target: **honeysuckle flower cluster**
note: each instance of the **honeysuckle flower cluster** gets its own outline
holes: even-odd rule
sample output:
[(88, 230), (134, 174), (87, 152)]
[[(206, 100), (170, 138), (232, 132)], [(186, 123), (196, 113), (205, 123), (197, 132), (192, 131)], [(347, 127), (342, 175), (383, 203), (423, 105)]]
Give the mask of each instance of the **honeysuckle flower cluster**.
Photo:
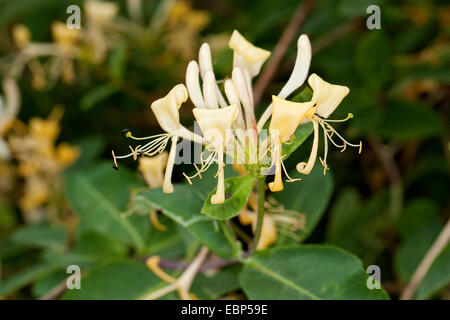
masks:
[[(270, 55), (269, 51), (256, 47), (235, 30), (229, 41), (229, 46), (233, 51), (233, 66), (230, 78), (218, 81), (214, 72), (210, 47), (206, 42), (200, 47), (198, 61), (192, 61), (187, 65), (185, 84), (178, 84), (164, 97), (153, 102), (151, 108), (164, 133), (142, 138), (134, 137), (129, 129), (123, 132), (126, 137), (137, 140), (149, 140), (145, 143), (131, 148), (131, 152), (125, 155), (117, 155), (112, 151), (114, 168), (118, 169), (118, 160), (129, 157), (150, 157), (163, 152), (170, 140), (171, 144), (163, 182), (163, 192), (168, 193), (173, 192), (171, 178), (179, 139), (185, 139), (204, 145), (200, 165), (194, 164), (197, 173), (191, 176), (184, 174), (190, 184), (195, 177), (201, 178), (203, 173), (213, 164), (217, 164), (217, 189), (211, 200), (211, 204), (222, 204), (225, 200), (224, 173), (224, 156), (232, 157), (232, 163), (241, 165), (250, 172), (253, 165), (260, 169), (267, 165), (275, 168), (275, 180), (268, 185), (272, 193), (283, 190), (283, 171), (289, 183), (300, 179), (289, 176), (283, 162), (283, 144), (288, 143), (293, 139), (297, 128), (312, 121), (314, 132), (312, 149), (308, 161), (297, 163), (296, 170), (303, 175), (309, 174), (314, 166), (318, 154), (319, 128), (322, 128), (324, 140), (324, 156), (319, 158), (324, 168), (324, 175), (327, 169), (328, 140), (343, 151), (349, 146), (358, 147), (360, 153), (362, 144), (353, 144), (344, 139), (330, 124), (337, 122), (342, 122), (352, 118), (352, 113), (342, 120), (330, 120), (329, 117), (349, 92), (347, 87), (328, 83), (316, 74), (307, 75), (311, 59), (311, 46), (307, 35), (300, 36), (297, 43), (297, 58), (291, 76), (278, 94), (272, 96), (272, 102), (267, 108), (260, 119), (256, 122), (252, 85), (252, 79), (259, 74), (262, 66)], [(179, 109), (189, 97), (194, 106), (193, 114), (201, 130), (201, 135), (191, 132), (179, 122)], [(302, 86), (306, 79), (313, 92), (311, 101), (299, 103), (286, 100), (286, 98)], [(265, 125), (270, 118), (268, 137), (264, 137)]]
[[(9, 77), (18, 79), (27, 68), (31, 74), (31, 83), (36, 90), (41, 90), (51, 87), (60, 79), (67, 84), (73, 84), (76, 78), (76, 61), (81, 61), (96, 65), (104, 63), (109, 51), (113, 50), (118, 44), (139, 39), (159, 40), (171, 50), (164, 50), (163, 57), (155, 57), (152, 61), (168, 60), (168, 51), (173, 55), (182, 56), (187, 59), (191, 58), (192, 44), (197, 43), (199, 32), (206, 26), (210, 19), (208, 12), (193, 9), (187, 2), (167, 0), (161, 1), (151, 21), (148, 25), (119, 16), (119, 6), (115, 2), (92, 0), (86, 0), (83, 5), (82, 18), (82, 24), (79, 29), (71, 28), (63, 21), (54, 21), (50, 27), (53, 42), (38, 42), (32, 41), (32, 35), (29, 29), (23, 24), (16, 24), (11, 30), (11, 39), (17, 50), (13, 53), (0, 59), (0, 71)], [(142, 3), (138, 3), (138, 8), (134, 4), (133, 11), (141, 10)]]
[(31, 222), (41, 219), (40, 213), (40, 209), (48, 202), (52, 195), (52, 190), (59, 181), (59, 176), (61, 172), (78, 158), (79, 152), (78, 148), (64, 142), (55, 144), (61, 128), (59, 122), (62, 115), (62, 108), (56, 107), (48, 117), (47, 119), (37, 118), (30, 119), (28, 126), (20, 122), (18, 122), (8, 135), (8, 143), (12, 156), (18, 163), (16, 173), (24, 182), (23, 191), (19, 200), (19, 206), (23, 213), (26, 220)]

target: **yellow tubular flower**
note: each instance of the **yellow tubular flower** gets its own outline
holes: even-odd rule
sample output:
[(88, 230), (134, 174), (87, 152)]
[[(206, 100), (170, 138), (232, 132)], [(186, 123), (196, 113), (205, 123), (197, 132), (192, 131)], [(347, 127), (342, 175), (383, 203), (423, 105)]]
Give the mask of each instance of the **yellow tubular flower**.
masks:
[(17, 47), (21, 49), (23, 48), (30, 42), (31, 38), (31, 34), (29, 30), (25, 25), (21, 24), (18, 24), (13, 26), (12, 31), (12, 37), (14, 42), (17, 46)]
[(58, 145), (56, 149), (56, 158), (58, 162), (62, 167), (66, 167), (71, 164), (79, 157), (80, 153), (80, 152), (79, 148), (75, 147), (63, 142)]
[(264, 217), (263, 223), (261, 231), (261, 235), (258, 243), (256, 248), (257, 250), (261, 250), (266, 248), (273, 244), (277, 239), (278, 234), (277, 227), (274, 221), (270, 216), (266, 214)]
[(180, 84), (174, 87), (166, 96), (153, 102), (151, 108), (154, 113), (157, 120), (163, 130), (169, 133), (174, 131), (180, 127), (179, 116), (179, 109), (183, 103), (187, 100), (188, 96), (187, 90), (184, 85)]
[(244, 38), (237, 30), (234, 30), (231, 37), (229, 41), (229, 47), (234, 50), (233, 67), (239, 67), (248, 75), (250, 79), (254, 77), (259, 73), (263, 63), (267, 60), (271, 53), (269, 51), (259, 48), (255, 46)]
[(152, 140), (141, 147), (141, 144), (134, 149), (130, 147), (132, 153), (122, 156), (117, 156), (112, 152), (114, 163), (113, 167), (118, 170), (117, 159), (121, 159), (131, 157), (136, 160), (138, 156), (153, 156), (164, 151), (170, 139), (171, 141), (171, 146), (169, 154), (163, 184), (163, 193), (173, 193), (173, 186), (171, 182), (171, 178), (176, 154), (176, 147), (179, 137), (185, 138), (200, 144), (203, 144), (203, 138), (191, 132), (181, 125), (179, 119), (179, 109), (183, 103), (188, 99), (188, 94), (185, 85), (179, 84), (174, 87), (166, 96), (157, 100), (152, 103), (151, 108), (160, 126), (166, 133), (156, 135), (147, 137), (142, 137), (138, 138), (133, 136), (129, 130), (125, 129), (123, 132), (124, 136), (136, 140)]
[(163, 172), (166, 167), (168, 158), (168, 153), (165, 151), (160, 154), (153, 157), (143, 157), (139, 159), (138, 169), (142, 174), (146, 182), (151, 189), (159, 188), (163, 185), (164, 177)]
[[(179, 115), (179, 109), (183, 103), (187, 100), (188, 96), (187, 91), (184, 85), (181, 84), (176, 86), (164, 97), (152, 103), (151, 108), (154, 113), (156, 118), (162, 129), (169, 133), (173, 133), (180, 128)], [(166, 169), (163, 185), (163, 193), (172, 193), (174, 189), (171, 180), (172, 173), (176, 154), (176, 147), (178, 140), (178, 136), (174, 134), (171, 138), (171, 146)]]
[(71, 46), (75, 43), (75, 41), (79, 39), (80, 35), (80, 30), (76, 29), (69, 29), (64, 23), (57, 21), (52, 23), (51, 28), (52, 34), (54, 41), (58, 43), (64, 51), (65, 50), (69, 50)]
[(90, 1), (84, 4), (84, 8), (87, 18), (90, 22), (93, 22), (99, 24), (105, 24), (109, 23), (114, 20), (117, 15), (119, 9), (116, 3), (110, 2), (94, 1)]
[(330, 114), (334, 112), (337, 107), (350, 91), (348, 87), (339, 85), (334, 85), (329, 83), (325, 81), (316, 74), (312, 74), (308, 79), (309, 84), (313, 90), (313, 94), (312, 101), (316, 101), (317, 106), (316, 113), (320, 116), (324, 118), (328, 118)]
[[(350, 113), (345, 119), (337, 120), (328, 120), (328, 118), (335, 110), (349, 92), (349, 88), (345, 86), (331, 84), (325, 81), (316, 74), (312, 74), (308, 79), (309, 84), (313, 90), (313, 95), (312, 99), (316, 104), (316, 108), (314, 114), (305, 118), (304, 122), (312, 121), (314, 129), (314, 139), (311, 153), (307, 163), (304, 162), (298, 163), (296, 169), (303, 174), (309, 174), (314, 166), (315, 160), (317, 156), (318, 142), (319, 136), (318, 138), (319, 125), (322, 127), (324, 135), (324, 158), (319, 158), (324, 168), (324, 173), (325, 175), (328, 168), (326, 161), (328, 150), (328, 140), (334, 145), (344, 151), (347, 145), (360, 148), (358, 149), (361, 154), (362, 143), (356, 144), (352, 144), (345, 140), (330, 124), (333, 122), (343, 122), (353, 117)], [(334, 133), (342, 142), (342, 145), (336, 143), (332, 138)]]
[[(308, 117), (313, 114), (315, 110), (314, 106), (315, 102), (313, 101), (302, 103), (291, 102), (276, 96), (272, 96), (273, 102), (273, 110), (271, 122), (269, 128), (269, 132), (271, 139), (271, 144), (274, 149), (272, 153), (272, 164), (276, 166), (275, 177), (273, 182), (269, 183), (269, 187), (272, 192), (280, 191), (283, 190), (282, 176), (282, 168), (284, 169), (284, 165), (282, 161), (282, 143), (289, 141), (294, 134), (296, 129), (303, 119), (304, 117)], [(288, 178), (288, 181), (296, 181), (288, 176), (286, 170), (284, 170)]]
[(232, 125), (238, 115), (239, 110), (237, 105), (231, 105), (227, 107), (218, 109), (208, 109), (194, 108), (193, 113), (199, 125), (204, 137), (210, 144), (212, 152), (205, 164), (199, 172), (206, 170), (213, 161), (218, 162), (218, 173), (217, 171), (218, 181), (217, 190), (216, 194), (212, 196), (211, 203), (214, 204), (219, 204), (224, 202), (225, 196), (223, 161), (224, 149), (227, 143), (227, 134), (232, 127)]

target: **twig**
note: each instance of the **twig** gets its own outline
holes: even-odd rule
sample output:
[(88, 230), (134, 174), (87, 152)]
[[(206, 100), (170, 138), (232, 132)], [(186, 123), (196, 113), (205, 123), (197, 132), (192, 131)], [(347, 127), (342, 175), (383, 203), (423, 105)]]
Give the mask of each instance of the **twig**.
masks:
[(391, 205), (390, 209), (393, 219), (400, 211), (402, 206), (403, 200), (403, 187), (401, 174), (399, 169), (394, 159), (394, 152), (387, 146), (383, 145), (379, 139), (374, 136), (369, 136), (368, 140), (381, 162), (387, 174), (390, 184), (390, 191)]
[(64, 281), (63, 281), (53, 288), (48, 292), (42, 296), (37, 299), (39, 300), (54, 300), (63, 294), (66, 289), (67, 289), (67, 284), (65, 279)]
[(449, 219), (441, 232), (425, 256), (417, 268), (412, 277), (409, 283), (400, 296), (400, 300), (408, 300), (412, 299), (417, 289), (427, 273), (436, 258), (449, 242), (450, 240), (450, 219)]
[(261, 236), (263, 223), (264, 213), (265, 190), (265, 177), (262, 177), (258, 179), (257, 184), (258, 197), (257, 212), (257, 214), (258, 212), (256, 229), (254, 238), (250, 248), (248, 252), (249, 252), (250, 256), (255, 250), (256, 252), (257, 248)]
[(268, 62), (265, 68), (264, 68), (255, 85), (254, 92), (254, 105), (257, 107), (265, 90), (274, 76), (280, 63), (284, 56), (289, 46), (293, 41), (297, 33), (304, 21), (306, 17), (313, 7), (315, 3), (315, 0), (305, 0), (298, 8), (291, 20), (285, 29), (280, 39), (276, 45), (271, 58)]
[(336, 28), (322, 36), (316, 40), (312, 44), (312, 53), (314, 54), (324, 49), (332, 44), (350, 32), (358, 27), (360, 23), (360, 19), (358, 18), (350, 21), (347, 21), (340, 25)]

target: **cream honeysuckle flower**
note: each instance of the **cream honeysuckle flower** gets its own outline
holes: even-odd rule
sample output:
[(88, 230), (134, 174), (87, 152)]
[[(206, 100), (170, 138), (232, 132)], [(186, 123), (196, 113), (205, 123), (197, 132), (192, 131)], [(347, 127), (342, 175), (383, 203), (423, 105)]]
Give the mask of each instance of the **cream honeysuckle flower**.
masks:
[(13, 26), (12, 31), (12, 37), (15, 44), (19, 49), (22, 49), (31, 42), (31, 33), (30, 31), (25, 25), (21, 24), (17, 24)]
[[(233, 51), (233, 74), (235, 69), (239, 68), (242, 72), (246, 81), (248, 94), (249, 95), (252, 107), (252, 116), (250, 121), (255, 122), (254, 127), (256, 131), (256, 122), (254, 117), (253, 104), (253, 98), (252, 79), (257, 75), (258, 75), (264, 62), (268, 59), (271, 52), (255, 46), (247, 40), (236, 30), (234, 30), (229, 41), (229, 46)], [(248, 111), (244, 109), (246, 113), (246, 117), (249, 118)], [(233, 75), (233, 82), (235, 80)], [(247, 130), (249, 128), (247, 123)], [(236, 86), (239, 85), (235, 82)]]
[(298, 180), (290, 178), (284, 166), (282, 159), (282, 143), (289, 142), (294, 134), (297, 127), (305, 117), (310, 117), (314, 114), (315, 108), (314, 109), (315, 102), (313, 101), (302, 103), (291, 102), (276, 96), (272, 96), (273, 102), (273, 108), (272, 117), (269, 128), (269, 132), (271, 141), (271, 145), (273, 149), (272, 154), (272, 165), (275, 165), (275, 177), (273, 182), (269, 183), (269, 187), (272, 192), (280, 191), (283, 190), (282, 175), (282, 169), (283, 169), (290, 182)]
[(80, 30), (76, 29), (69, 29), (66, 24), (59, 21), (52, 22), (51, 29), (53, 38), (56, 43), (59, 44), (62, 50), (67, 50), (70, 52), (71, 48), (80, 37), (81, 35)]
[(90, 23), (94, 23), (97, 24), (102, 25), (110, 23), (114, 20), (118, 13), (119, 8), (117, 4), (112, 2), (98, 1), (89, 1), (84, 4), (84, 9), (86, 16)]
[(55, 57), (53, 61), (53, 66), (50, 68), (53, 70), (57, 70), (57, 72), (50, 73), (50, 78), (56, 78), (61, 74), (63, 81), (69, 84), (73, 83), (75, 76), (73, 58), (75, 54), (77, 49), (75, 45), (78, 40), (81, 36), (80, 30), (76, 29), (69, 29), (66, 24), (58, 21), (51, 24), (52, 35), (60, 50), (61, 54)]
[(144, 145), (139, 145), (133, 149), (130, 145), (131, 153), (121, 156), (117, 156), (112, 152), (114, 163), (113, 168), (118, 169), (117, 159), (121, 159), (131, 157), (135, 160), (141, 156), (153, 156), (164, 151), (170, 139), (171, 145), (164, 177), (163, 188), (164, 193), (173, 193), (173, 186), (171, 182), (171, 178), (176, 154), (176, 147), (179, 137), (180, 137), (202, 144), (203, 138), (191, 132), (180, 124), (178, 110), (187, 99), (188, 95), (186, 88), (182, 83), (174, 87), (166, 96), (157, 100), (152, 103), (151, 108), (160, 126), (166, 133), (145, 137), (134, 137), (130, 131), (126, 129), (123, 131), (123, 135), (134, 140), (152, 140)]
[(6, 160), (10, 159), (11, 155), (10, 149), (7, 143), (4, 138), (13, 121), (17, 115), (20, 107), (21, 99), (19, 88), (16, 83), (14, 79), (8, 77), (3, 79), (2, 84), (3, 91), (4, 95), (4, 100), (0, 94), (0, 160)]
[(264, 63), (269, 57), (271, 53), (268, 51), (261, 48), (255, 46), (247, 40), (236, 30), (234, 30), (231, 37), (229, 41), (229, 47), (234, 50), (233, 61), (233, 67), (238, 67), (242, 69), (250, 81), (254, 77), (259, 74), (261, 68)]
[(202, 174), (200, 173), (208, 169), (210, 165), (215, 161), (218, 165), (218, 170), (217, 174), (218, 178), (218, 182), (216, 194), (212, 196), (211, 201), (212, 204), (219, 204), (224, 202), (225, 198), (224, 175), (224, 167), (225, 165), (223, 161), (224, 151), (227, 141), (230, 137), (229, 131), (232, 129), (232, 123), (236, 120), (239, 111), (237, 105), (231, 105), (224, 108), (214, 109), (194, 108), (193, 111), (194, 116), (198, 123), (205, 139), (208, 143), (211, 153), (194, 176), (190, 177), (185, 175), (189, 182), (191, 178)]
[[(294, 68), (287, 82), (283, 87), (277, 96), (285, 99), (302, 85), (305, 81), (308, 75), (312, 54), (311, 44), (308, 36), (303, 34), (298, 38), (297, 45), (297, 54), (295, 63)], [(259, 119), (257, 127), (260, 131), (264, 125), (270, 117), (272, 113), (273, 104), (271, 103)]]
[[(141, 157), (139, 160), (138, 170), (140, 171), (150, 189), (156, 189), (162, 187), (164, 183), (164, 171), (166, 167), (168, 158), (168, 154), (165, 150), (163, 152), (153, 157)], [(158, 218), (158, 211), (152, 209), (149, 213), (149, 217), (152, 224), (155, 228), (161, 231), (167, 230), (167, 227), (160, 222)]]
[[(190, 98), (195, 107), (200, 108), (212, 108), (225, 107), (228, 105), (223, 96), (217, 83), (214, 73), (211, 55), (211, 50), (208, 44), (204, 42), (199, 50), (199, 63), (193, 60), (188, 65), (186, 72), (186, 84)], [(199, 76), (201, 77), (203, 82), (202, 87), (200, 85)]]
[(104, 61), (109, 45), (105, 30), (107, 28), (112, 24), (118, 13), (119, 9), (118, 5), (112, 2), (96, 1), (87, 1), (84, 6), (84, 10), (86, 14), (87, 22), (85, 37), (87, 41), (92, 48), (92, 57), (94, 62), (97, 63)]
[[(316, 104), (316, 109), (314, 114), (310, 117), (305, 118), (304, 122), (312, 121), (314, 129), (314, 139), (312, 149), (307, 163), (303, 162), (297, 164), (296, 169), (303, 174), (309, 174), (314, 166), (315, 160), (317, 156), (318, 142), (319, 136), (318, 138), (319, 125), (322, 127), (324, 135), (324, 159), (318, 157), (324, 168), (324, 175), (328, 169), (326, 161), (328, 150), (328, 140), (334, 145), (339, 148), (342, 148), (341, 152), (345, 150), (347, 145), (359, 148), (359, 154), (362, 150), (362, 142), (355, 144), (349, 143), (329, 124), (335, 122), (343, 122), (353, 117), (351, 113), (344, 119), (338, 120), (328, 120), (328, 118), (335, 110), (349, 92), (349, 88), (345, 86), (331, 84), (325, 81), (316, 74), (311, 74), (307, 81), (313, 90), (312, 102), (313, 100)], [(334, 133), (342, 141), (342, 145), (337, 144), (332, 137)]]
[(163, 152), (153, 157), (141, 157), (139, 160), (138, 170), (140, 171), (144, 178), (148, 186), (152, 189), (154, 189), (162, 187), (164, 180), (164, 170), (166, 167), (168, 158), (168, 154), (165, 150)]

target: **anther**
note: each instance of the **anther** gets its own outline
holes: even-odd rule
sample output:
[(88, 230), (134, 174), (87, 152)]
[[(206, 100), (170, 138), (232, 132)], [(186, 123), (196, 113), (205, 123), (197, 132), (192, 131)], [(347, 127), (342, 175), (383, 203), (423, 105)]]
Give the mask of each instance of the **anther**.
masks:
[(360, 155), (362, 151), (362, 141), (360, 141), (359, 152)]
[(190, 185), (192, 185), (192, 182), (190, 178), (183, 172), (184, 177), (185, 177)]
[(113, 167), (115, 170), (119, 170), (119, 168), (117, 162), (116, 157), (113, 150), (112, 149), (113, 163), (114, 161)]
[(122, 130), (122, 136), (125, 137), (129, 137), (130, 134), (131, 136), (131, 134), (130, 130), (125, 128), (125, 129)]

